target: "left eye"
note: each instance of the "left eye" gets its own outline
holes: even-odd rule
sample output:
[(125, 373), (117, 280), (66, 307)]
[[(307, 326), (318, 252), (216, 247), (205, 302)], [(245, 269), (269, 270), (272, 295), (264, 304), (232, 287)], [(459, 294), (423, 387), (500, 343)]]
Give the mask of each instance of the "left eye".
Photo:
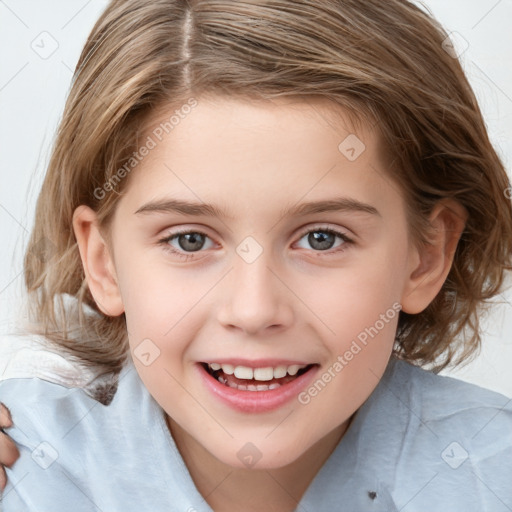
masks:
[[(306, 232), (299, 241), (306, 240), (310, 247), (306, 247), (302, 246), (302, 248), (312, 248), (318, 251), (324, 251), (338, 247), (352, 241), (345, 235), (330, 229), (316, 229)], [(339, 243), (336, 245), (336, 239), (339, 239)]]
[[(207, 249), (212, 247), (214, 245), (212, 241), (205, 234), (197, 232), (185, 232), (183, 233), (179, 233), (172, 235), (164, 240), (175, 249), (187, 252), (197, 252), (205, 248)], [(205, 242), (209, 240), (210, 246), (205, 247)], [(173, 243), (178, 242), (178, 247)]]

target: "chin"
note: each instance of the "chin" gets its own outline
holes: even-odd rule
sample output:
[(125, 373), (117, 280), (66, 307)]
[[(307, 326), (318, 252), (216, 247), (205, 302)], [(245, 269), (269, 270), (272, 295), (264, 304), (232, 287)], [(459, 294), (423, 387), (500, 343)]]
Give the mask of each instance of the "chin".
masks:
[(248, 442), (235, 452), (226, 457), (226, 450), (218, 454), (214, 452), (211, 453), (223, 463), (237, 469), (243, 469), (251, 471), (256, 470), (269, 470), (282, 468), (294, 462), (302, 456), (305, 451), (298, 451), (296, 447), (289, 451), (277, 451), (263, 448), (260, 450), (256, 443)]

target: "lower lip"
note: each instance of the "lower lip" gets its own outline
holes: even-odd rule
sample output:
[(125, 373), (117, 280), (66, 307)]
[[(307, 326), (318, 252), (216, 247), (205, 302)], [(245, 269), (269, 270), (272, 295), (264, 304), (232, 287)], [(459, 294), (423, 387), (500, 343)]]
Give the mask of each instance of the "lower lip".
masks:
[(275, 410), (298, 396), (301, 391), (306, 388), (317, 372), (319, 367), (316, 365), (309, 370), (292, 381), (277, 388), (272, 390), (262, 391), (247, 391), (229, 387), (221, 383), (207, 372), (199, 362), (196, 366), (203, 382), (210, 392), (224, 403), (241, 412), (250, 413), (260, 413)]

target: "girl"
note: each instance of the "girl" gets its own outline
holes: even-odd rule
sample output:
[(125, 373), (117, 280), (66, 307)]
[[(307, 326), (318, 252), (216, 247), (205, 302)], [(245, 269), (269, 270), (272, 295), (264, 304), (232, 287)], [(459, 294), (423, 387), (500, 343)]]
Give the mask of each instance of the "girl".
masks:
[(422, 11), (406, 1), (170, 1), (113, 0), (93, 29), (80, 58), (37, 207), (35, 224), (25, 259), (25, 279), (32, 307), (30, 331), (44, 338), (33, 367), (51, 368), (46, 375), (27, 379), (27, 369), (12, 363), (0, 388), (0, 398), (11, 409), (14, 426), (8, 429), (20, 452), (3, 497), (4, 511), (174, 510), (179, 511), (339, 510), (418, 511), (430, 510), (503, 511), (512, 509), (512, 407), (507, 397), (434, 373), (450, 364), (465, 362), (479, 348), (479, 307), (501, 290), (506, 271), (511, 269), (512, 219), (508, 177), (488, 138), (477, 102), (457, 60), (442, 45), (448, 35)]

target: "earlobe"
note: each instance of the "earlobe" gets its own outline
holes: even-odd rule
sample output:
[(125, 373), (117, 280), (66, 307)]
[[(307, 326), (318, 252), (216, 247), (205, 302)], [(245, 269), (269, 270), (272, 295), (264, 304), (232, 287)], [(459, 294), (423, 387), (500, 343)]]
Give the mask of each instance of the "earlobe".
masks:
[(124, 308), (121, 298), (120, 290), (118, 285), (114, 262), (107, 243), (99, 230), (96, 213), (89, 206), (81, 205), (73, 212), (73, 228), (76, 237), (87, 282), (92, 295), (101, 311), (108, 316), (118, 316), (124, 312)]
[(428, 237), (429, 242), (414, 249), (415, 255), (414, 262), (405, 286), (401, 302), (403, 311), (410, 314), (417, 314), (424, 310), (434, 299), (441, 289), (451, 268), (457, 245), (464, 229), (467, 218), (467, 212), (464, 207), (454, 200), (443, 200), (436, 205), (429, 219), (432, 230)]

